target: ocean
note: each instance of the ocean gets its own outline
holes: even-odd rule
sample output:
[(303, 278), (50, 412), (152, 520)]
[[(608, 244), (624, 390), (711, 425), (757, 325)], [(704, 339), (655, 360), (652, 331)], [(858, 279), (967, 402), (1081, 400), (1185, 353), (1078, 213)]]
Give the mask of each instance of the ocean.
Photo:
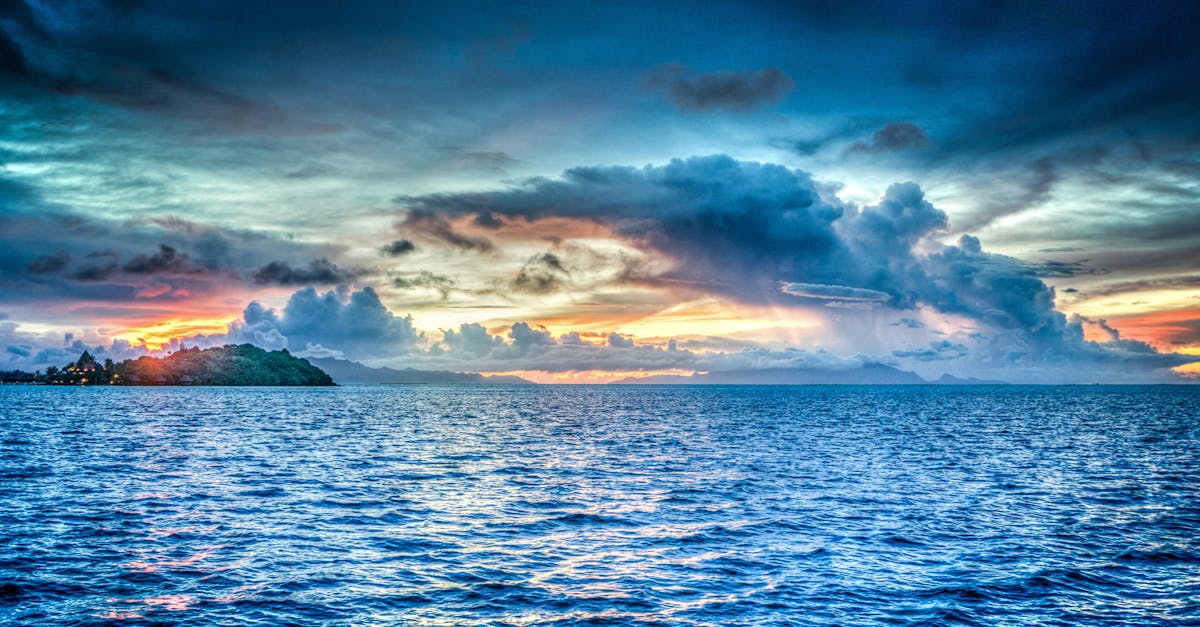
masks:
[(0, 625), (25, 625), (1200, 625), (1200, 387), (514, 386), (460, 385), (315, 388), (89, 388), (0, 386)]

